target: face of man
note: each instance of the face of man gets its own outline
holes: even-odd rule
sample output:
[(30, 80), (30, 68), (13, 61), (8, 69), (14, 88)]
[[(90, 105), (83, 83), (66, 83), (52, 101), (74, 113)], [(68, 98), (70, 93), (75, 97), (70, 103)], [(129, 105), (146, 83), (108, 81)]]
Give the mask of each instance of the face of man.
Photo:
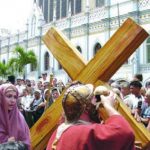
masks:
[(128, 95), (130, 92), (130, 88), (128, 87), (121, 87), (121, 92), (123, 95), (124, 96)]
[(57, 90), (53, 90), (52, 93), (54, 99), (58, 98), (59, 96), (59, 94)]
[(130, 92), (136, 96), (140, 95), (140, 88), (138, 87), (132, 86), (131, 84), (130, 88)]
[(42, 74), (42, 77), (45, 81), (47, 77), (47, 74)]
[(21, 85), (21, 79), (17, 79), (17, 84), (20, 85)]
[(35, 92), (34, 95), (34, 96), (37, 101), (40, 97), (40, 93), (39, 92)]
[(146, 94), (145, 96), (145, 100), (149, 105), (150, 103), (150, 95)]
[(26, 90), (27, 89), (23, 90), (23, 95), (26, 96), (28, 95), (28, 91)]

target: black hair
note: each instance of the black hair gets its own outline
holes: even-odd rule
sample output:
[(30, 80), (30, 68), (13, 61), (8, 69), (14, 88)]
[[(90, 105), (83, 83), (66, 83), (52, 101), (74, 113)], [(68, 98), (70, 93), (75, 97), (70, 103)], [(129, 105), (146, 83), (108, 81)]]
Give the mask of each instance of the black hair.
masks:
[(134, 77), (138, 79), (138, 80), (142, 82), (143, 80), (143, 75), (141, 74), (135, 74)]
[(141, 88), (142, 86), (141, 82), (139, 81), (132, 81), (131, 83), (130, 81), (130, 86), (137, 87)]
[(12, 83), (13, 84), (15, 84), (15, 76), (14, 75), (10, 75), (9, 77), (8, 75), (8, 81)]

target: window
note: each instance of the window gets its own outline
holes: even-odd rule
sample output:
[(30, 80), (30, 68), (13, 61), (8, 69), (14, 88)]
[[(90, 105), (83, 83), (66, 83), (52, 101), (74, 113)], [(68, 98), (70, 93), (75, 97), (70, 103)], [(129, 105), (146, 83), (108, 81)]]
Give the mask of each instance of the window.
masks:
[(62, 69), (62, 66), (59, 62), (58, 65), (58, 69)]
[(149, 37), (146, 43), (147, 49), (147, 63), (150, 63), (150, 37)]
[(70, 0), (71, 4), (71, 14), (73, 15), (81, 12), (81, 0)]
[(50, 21), (53, 21), (53, 0), (50, 0), (50, 12), (49, 10), (50, 14)]
[(81, 0), (76, 0), (76, 4), (75, 7), (76, 5), (75, 10), (76, 14), (81, 12)]
[(50, 65), (49, 62), (49, 53), (47, 51), (44, 56), (44, 70), (48, 70)]
[(43, 11), (43, 0), (39, 0), (39, 4), (40, 8), (42, 8)]
[(81, 47), (79, 46), (76, 47), (81, 54), (82, 52)]
[(74, 0), (71, 0), (71, 15), (74, 15)]
[(61, 18), (66, 17), (67, 7), (67, 0), (62, 0), (61, 13)]
[(101, 48), (101, 44), (100, 43), (96, 43), (94, 49), (94, 53), (95, 55), (97, 51)]
[(43, 10), (44, 14), (44, 18), (47, 23), (48, 21), (48, 0), (45, 0), (44, 3), (44, 12)]
[(31, 72), (36, 70), (35, 66), (32, 64), (31, 63), (30, 68)]
[(56, 19), (58, 20), (60, 17), (60, 0), (56, 0)]
[(104, 6), (104, 0), (96, 0), (96, 7), (100, 7)]
[(31, 27), (32, 25), (31, 30), (31, 36), (34, 36), (35, 35), (36, 25), (36, 16), (33, 16), (32, 21)]
[(3, 60), (3, 64), (6, 64), (6, 62), (7, 61)]

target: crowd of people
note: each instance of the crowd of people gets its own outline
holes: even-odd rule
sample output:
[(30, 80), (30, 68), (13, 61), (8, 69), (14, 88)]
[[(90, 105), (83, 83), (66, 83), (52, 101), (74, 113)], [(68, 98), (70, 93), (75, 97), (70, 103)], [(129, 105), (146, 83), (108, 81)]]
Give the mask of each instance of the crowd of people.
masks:
[(110, 86), (113, 88), (111, 89), (115, 91), (122, 100), (129, 108), (130, 111), (131, 109), (131, 113), (138, 122), (142, 122), (149, 131), (150, 131), (150, 81), (147, 81), (145, 85), (145, 87), (142, 82), (143, 79), (141, 74), (136, 74), (130, 82), (124, 82), (120, 83), (120, 84), (114, 81), (115, 82), (110, 83)]
[[(23, 142), (25, 149), (31, 149), (30, 136), (29, 130), (49, 107), (55, 102), (63, 90), (67, 85), (67, 89), (62, 100), (62, 104), (65, 116), (62, 123), (58, 127), (51, 137), (47, 146), (47, 150), (63, 150), (61, 149), (69, 150), (71, 149), (78, 150), (90, 149), (95, 150), (99, 147), (104, 150), (108, 150), (114, 147), (114, 150), (134, 150), (134, 134), (128, 122), (115, 110), (114, 105), (115, 95), (118, 95), (129, 108), (132, 114), (138, 122), (142, 122), (150, 132), (150, 81), (148, 81), (144, 87), (142, 80), (142, 75), (135, 75), (131, 82), (125, 81), (119, 82), (111, 80), (107, 83), (112, 87), (108, 94), (101, 95), (99, 94), (93, 95), (102, 88), (99, 87), (94, 89), (93, 84), (83, 84), (76, 82), (70, 83), (66, 85), (61, 81), (57, 81), (57, 79), (52, 76), (48, 80), (47, 73), (43, 73), (41, 78), (36, 82), (29, 80), (17, 79), (16, 82), (9, 80), (4, 83), (1, 83), (0, 88), (0, 144), (1, 146), (8, 142)], [(106, 110), (109, 118), (103, 124), (99, 112), (100, 107), (99, 106), (101, 103)], [(68, 140), (70, 135), (75, 135), (72, 138), (72, 145)]]

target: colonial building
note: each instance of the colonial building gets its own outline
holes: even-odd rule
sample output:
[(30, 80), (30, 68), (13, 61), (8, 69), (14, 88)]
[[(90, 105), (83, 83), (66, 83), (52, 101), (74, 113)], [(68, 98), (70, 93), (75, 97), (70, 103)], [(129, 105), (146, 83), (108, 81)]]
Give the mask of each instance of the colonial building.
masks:
[[(10, 34), (6, 37), (1, 38), (0, 43), (0, 62), (6, 63), (13, 55), (13, 50), (17, 44), (23, 46), (26, 50), (32, 49), (36, 54), (38, 58), (39, 65), (37, 71), (31, 66), (27, 66), (26, 71), (26, 78), (34, 79), (38, 79), (42, 72), (53, 73), (55, 77), (62, 80), (67, 83), (68, 79), (68, 76), (54, 57), (42, 41), (42, 37), (48, 30), (52, 26), (54, 26), (61, 30), (75, 46), (82, 54), (86, 60), (90, 60), (95, 54), (109, 39), (113, 34), (129, 16), (131, 18), (143, 27), (146, 31), (150, 33), (150, 0), (84, 0), (34, 0), (33, 11), (29, 18), (27, 22), (27, 27), (26, 31), (17, 33), (12, 35)], [(116, 73), (112, 78), (117, 79), (123, 79), (130, 80), (135, 73), (142, 73), (145, 81), (150, 79), (150, 38), (148, 38), (124, 64)]]

